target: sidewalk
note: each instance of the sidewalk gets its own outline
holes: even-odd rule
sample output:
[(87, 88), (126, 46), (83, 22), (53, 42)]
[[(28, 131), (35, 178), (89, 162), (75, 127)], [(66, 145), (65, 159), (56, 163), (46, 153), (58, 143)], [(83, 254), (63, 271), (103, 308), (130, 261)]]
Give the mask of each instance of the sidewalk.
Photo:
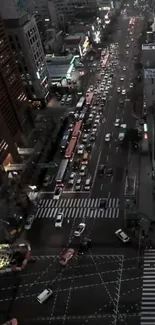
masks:
[(139, 213), (146, 214), (146, 218), (147, 217), (151, 220), (155, 220), (155, 201), (153, 195), (152, 196), (153, 190), (153, 183), (154, 183), (152, 179), (152, 168), (150, 159), (149, 155), (145, 155), (147, 156), (141, 156), (140, 174), (139, 185)]

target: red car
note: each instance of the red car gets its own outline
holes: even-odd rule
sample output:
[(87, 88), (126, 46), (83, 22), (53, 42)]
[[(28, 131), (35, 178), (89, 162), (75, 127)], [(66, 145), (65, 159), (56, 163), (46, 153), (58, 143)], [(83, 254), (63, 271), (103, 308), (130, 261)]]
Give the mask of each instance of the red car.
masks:
[(68, 262), (76, 253), (76, 251), (74, 249), (70, 248), (68, 249), (61, 255), (59, 263), (63, 266), (66, 266)]

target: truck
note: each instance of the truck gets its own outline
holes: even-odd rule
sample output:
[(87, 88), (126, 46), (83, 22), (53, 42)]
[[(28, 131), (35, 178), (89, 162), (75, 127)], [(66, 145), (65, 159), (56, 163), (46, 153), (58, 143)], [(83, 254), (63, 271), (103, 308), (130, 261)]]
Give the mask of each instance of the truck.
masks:
[(118, 135), (118, 139), (119, 141), (123, 141), (126, 133), (127, 125), (125, 124), (121, 124), (120, 126), (120, 130)]

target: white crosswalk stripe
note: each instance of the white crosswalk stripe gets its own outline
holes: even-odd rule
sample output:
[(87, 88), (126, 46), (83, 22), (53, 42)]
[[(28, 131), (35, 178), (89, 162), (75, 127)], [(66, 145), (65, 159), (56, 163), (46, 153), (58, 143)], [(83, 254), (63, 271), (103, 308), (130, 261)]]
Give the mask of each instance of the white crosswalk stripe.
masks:
[(83, 219), (87, 218), (92, 219), (90, 218), (97, 219), (117, 219), (119, 216), (119, 208), (108, 208), (105, 210), (95, 209), (91, 210), (90, 208), (78, 208), (74, 207), (76, 208), (61, 208), (61, 211), (60, 208), (39, 208), (36, 213), (35, 218), (56, 218), (57, 215), (60, 211), (64, 213), (64, 217), (69, 218), (67, 219), (74, 218), (72, 219), (76, 218)]
[[(99, 208), (100, 206), (100, 200), (104, 198), (76, 198), (74, 199), (62, 199), (58, 200), (48, 199), (43, 199), (38, 201), (38, 207), (47, 208), (70, 208)], [(120, 202), (119, 198), (110, 198), (105, 200), (107, 200), (107, 208), (119, 208), (120, 204)]]
[(142, 299), (141, 310), (141, 325), (151, 325), (155, 324), (155, 249), (150, 249), (145, 251), (144, 258), (143, 277)]

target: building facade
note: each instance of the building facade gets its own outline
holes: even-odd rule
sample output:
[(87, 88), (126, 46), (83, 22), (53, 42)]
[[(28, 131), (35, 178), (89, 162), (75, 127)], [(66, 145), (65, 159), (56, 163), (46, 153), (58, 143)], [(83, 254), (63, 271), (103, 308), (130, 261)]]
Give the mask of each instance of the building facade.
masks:
[(54, 20), (56, 25), (60, 25), (62, 27), (72, 19), (76, 18), (75, 17), (75, 14), (78, 7), (83, 7), (85, 11), (88, 11), (88, 14), (93, 11), (96, 10), (97, 6), (97, 2), (93, 0), (48, 0), (48, 6), (49, 12), (51, 19), (52, 23)]
[(36, 21), (40, 36), (42, 41), (45, 41), (45, 34), (47, 29), (52, 28), (52, 23), (50, 19), (48, 7), (48, 0), (23, 0), (23, 5), (25, 9), (32, 17), (33, 14), (36, 20)]
[(25, 145), (26, 141), (22, 125), (24, 117), (24, 112), (28, 104), (26, 95), (18, 69), (16, 65), (15, 61), (6, 31), (3, 22), (2, 18), (0, 16), (0, 163), (5, 165), (11, 162), (20, 162), (20, 157), (17, 151), (17, 145)]
[(9, 0), (2, 0), (3, 4), (2, 5), (2, 16), (9, 35), (10, 41), (15, 57), (16, 62), (19, 66), (19, 70), (21, 74), (22, 79), (27, 92), (28, 99), (32, 101), (39, 101), (44, 106), (48, 100), (50, 95), (49, 88), (49, 80), (44, 53), (40, 37), (35, 18), (33, 17), (29, 17), (25, 10), (21, 8), (17, 8), (13, 0), (11, 0), (11, 6)]
[(146, 106), (149, 107), (155, 104), (155, 45), (152, 43), (148, 43), (150, 44), (143, 44), (142, 47), (142, 61), (141, 61), (143, 65), (144, 85), (144, 91), (146, 103)]

